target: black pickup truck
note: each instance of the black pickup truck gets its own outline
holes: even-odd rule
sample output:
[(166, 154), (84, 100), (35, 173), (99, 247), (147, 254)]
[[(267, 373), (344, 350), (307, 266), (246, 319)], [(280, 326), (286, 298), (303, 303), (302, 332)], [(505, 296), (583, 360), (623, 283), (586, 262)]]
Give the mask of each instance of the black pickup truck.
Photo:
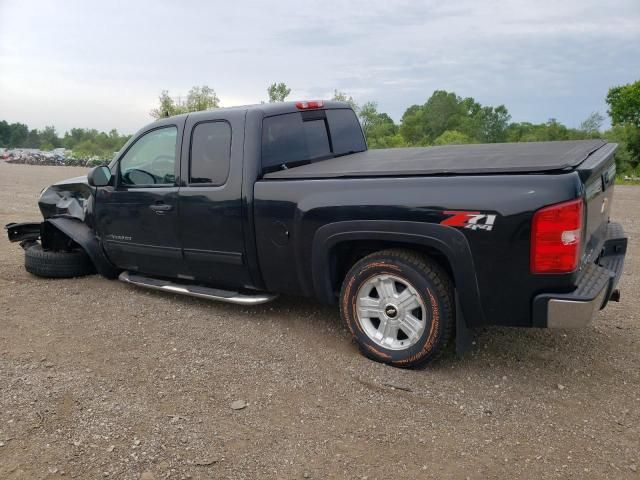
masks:
[(161, 119), (137, 132), (108, 166), (96, 167), (87, 176), (61, 182), (42, 191), (39, 203), (44, 222), (7, 224), (9, 239), (23, 244), (27, 271), (44, 277), (69, 277), (95, 272), (143, 287), (248, 305), (269, 301), (279, 293), (301, 295), (339, 305), (342, 316), (362, 352), (371, 359), (406, 368), (433, 360), (455, 336), (459, 350), (468, 342), (470, 328), (485, 325), (533, 327), (579, 327), (587, 324), (597, 310), (619, 297), (616, 285), (622, 271), (627, 241), (620, 225), (609, 221), (614, 186), (616, 145), (600, 140), (368, 150), (356, 114), (343, 102), (308, 101), (219, 109)]

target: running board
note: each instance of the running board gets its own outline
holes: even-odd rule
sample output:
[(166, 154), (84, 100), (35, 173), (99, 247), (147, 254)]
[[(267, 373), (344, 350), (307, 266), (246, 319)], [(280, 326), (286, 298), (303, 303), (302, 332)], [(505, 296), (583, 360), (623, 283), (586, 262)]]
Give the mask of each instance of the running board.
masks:
[(266, 293), (262, 293), (254, 295), (249, 295), (236, 292), (217, 289), (196, 285), (177, 284), (169, 281), (140, 275), (135, 273), (124, 271), (119, 276), (119, 280), (128, 283), (138, 286), (157, 290), (213, 300), (243, 305), (256, 305), (265, 303), (275, 299), (277, 295)]

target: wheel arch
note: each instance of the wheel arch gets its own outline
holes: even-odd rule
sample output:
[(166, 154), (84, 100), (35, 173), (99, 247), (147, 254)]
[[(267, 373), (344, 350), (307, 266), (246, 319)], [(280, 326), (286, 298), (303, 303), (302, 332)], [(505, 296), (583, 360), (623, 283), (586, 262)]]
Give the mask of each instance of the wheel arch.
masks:
[(83, 222), (77, 219), (64, 217), (56, 217), (47, 219), (43, 222), (41, 230), (41, 242), (45, 248), (54, 243), (57, 235), (62, 234), (77, 243), (87, 254), (91, 259), (98, 273), (108, 278), (113, 279), (117, 278), (119, 271), (107, 258), (93, 230)]
[(448, 226), (418, 222), (404, 221), (359, 220), (331, 223), (319, 228), (314, 237), (312, 255), (312, 272), (315, 295), (321, 300), (330, 303), (336, 303), (335, 292), (351, 265), (365, 254), (359, 254), (345, 263), (345, 252), (364, 251), (376, 251), (389, 248), (402, 248), (414, 250), (432, 257), (451, 274), (465, 322), (470, 326), (484, 324), (484, 319), (472, 254), (466, 238), (459, 230)]

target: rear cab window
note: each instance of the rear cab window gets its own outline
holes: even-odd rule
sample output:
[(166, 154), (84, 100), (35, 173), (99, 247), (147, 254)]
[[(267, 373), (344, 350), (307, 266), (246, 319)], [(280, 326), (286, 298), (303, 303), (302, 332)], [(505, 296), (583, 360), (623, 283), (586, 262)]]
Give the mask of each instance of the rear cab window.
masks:
[(193, 130), (190, 154), (189, 173), (189, 185), (199, 185), (220, 186), (226, 183), (229, 174), (230, 166), (231, 138), (231, 126), (225, 121), (209, 121), (196, 124)]
[(313, 110), (283, 114), (264, 118), (262, 128), (262, 172), (267, 173), (285, 168), (289, 168), (366, 150), (366, 145), (359, 122), (352, 109)]

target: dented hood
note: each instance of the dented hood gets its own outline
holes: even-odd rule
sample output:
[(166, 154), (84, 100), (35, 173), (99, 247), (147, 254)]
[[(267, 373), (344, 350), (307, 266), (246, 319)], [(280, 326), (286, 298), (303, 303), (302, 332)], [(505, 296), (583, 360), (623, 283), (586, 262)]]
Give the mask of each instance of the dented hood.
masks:
[(87, 175), (60, 181), (44, 189), (41, 194), (38, 203), (43, 216), (45, 219), (57, 216), (62, 216), (73, 217), (78, 219), (84, 221), (88, 206), (92, 201), (95, 188), (88, 186)]

